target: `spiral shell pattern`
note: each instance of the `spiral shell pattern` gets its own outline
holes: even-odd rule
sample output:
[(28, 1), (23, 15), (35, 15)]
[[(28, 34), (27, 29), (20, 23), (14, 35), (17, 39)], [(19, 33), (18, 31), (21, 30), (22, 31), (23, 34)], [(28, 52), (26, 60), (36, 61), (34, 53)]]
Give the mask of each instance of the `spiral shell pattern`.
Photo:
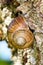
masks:
[(24, 17), (23, 16), (19, 16), (15, 18), (10, 24), (8, 28), (8, 39), (10, 44), (11, 44), (16, 48), (22, 49), (27, 48), (32, 44), (34, 38), (32, 32), (29, 30), (27, 24), (26, 26), (26, 21)]
[(1, 40), (3, 36), (3, 32), (0, 28), (0, 40)]

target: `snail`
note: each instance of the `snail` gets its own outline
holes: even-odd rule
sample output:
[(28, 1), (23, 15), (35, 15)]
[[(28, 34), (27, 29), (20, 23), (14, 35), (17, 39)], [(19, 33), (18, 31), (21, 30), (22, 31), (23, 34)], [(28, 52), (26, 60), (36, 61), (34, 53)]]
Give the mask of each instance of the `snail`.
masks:
[(19, 16), (17, 17), (12, 21), (8, 27), (8, 31), (7, 31), (9, 43), (14, 46), (14, 47), (18, 49), (19, 47), (19, 49), (23, 49), (27, 48), (31, 46), (34, 39), (34, 37), (32, 33), (29, 29), (26, 23), (26, 21), (24, 17), (23, 16)]
[(0, 28), (0, 40), (2, 40), (3, 34), (3, 32)]
[(2, 40), (3, 36), (2, 25), (0, 22), (0, 40)]

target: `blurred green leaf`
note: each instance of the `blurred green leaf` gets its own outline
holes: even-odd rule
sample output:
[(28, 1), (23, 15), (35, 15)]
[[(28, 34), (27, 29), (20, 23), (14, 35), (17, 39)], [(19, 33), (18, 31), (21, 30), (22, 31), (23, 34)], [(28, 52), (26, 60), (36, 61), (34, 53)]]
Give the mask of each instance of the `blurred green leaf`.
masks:
[(0, 65), (11, 65), (13, 63), (11, 61), (1, 60), (0, 61)]

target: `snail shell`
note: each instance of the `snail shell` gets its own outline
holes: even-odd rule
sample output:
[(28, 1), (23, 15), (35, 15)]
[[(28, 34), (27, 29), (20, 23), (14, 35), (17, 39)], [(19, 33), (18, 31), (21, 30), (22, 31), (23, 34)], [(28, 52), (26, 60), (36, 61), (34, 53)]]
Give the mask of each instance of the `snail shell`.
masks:
[(0, 40), (2, 40), (3, 34), (3, 32), (0, 28)]
[(26, 21), (24, 17), (23, 16), (19, 16), (15, 18), (10, 24), (8, 28), (8, 39), (10, 44), (11, 44), (16, 48), (22, 49), (27, 48), (32, 44), (34, 38), (32, 32), (29, 30), (27, 24), (26, 26)]

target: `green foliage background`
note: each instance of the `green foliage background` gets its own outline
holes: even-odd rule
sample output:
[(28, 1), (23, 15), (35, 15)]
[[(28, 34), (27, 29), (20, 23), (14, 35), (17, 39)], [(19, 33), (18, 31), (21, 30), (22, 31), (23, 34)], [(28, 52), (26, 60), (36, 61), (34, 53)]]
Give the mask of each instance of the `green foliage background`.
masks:
[(0, 65), (12, 65), (12, 61), (2, 60), (0, 60)]

